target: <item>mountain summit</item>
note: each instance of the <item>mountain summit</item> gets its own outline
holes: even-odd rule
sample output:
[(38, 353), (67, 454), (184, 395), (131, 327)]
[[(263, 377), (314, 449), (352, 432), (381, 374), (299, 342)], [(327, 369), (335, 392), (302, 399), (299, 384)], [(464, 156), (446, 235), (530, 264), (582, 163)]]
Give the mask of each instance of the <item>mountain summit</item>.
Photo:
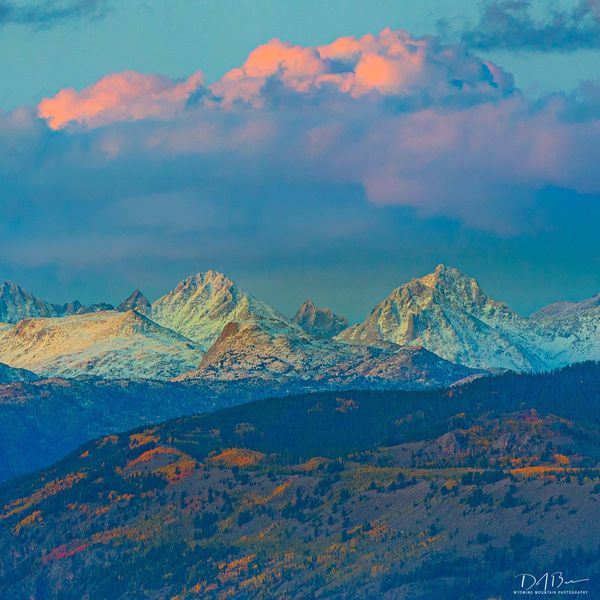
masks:
[(134, 310), (143, 315), (149, 317), (151, 316), (152, 308), (149, 301), (139, 289), (137, 289), (115, 309), (119, 312), (126, 312), (130, 310)]
[(60, 316), (57, 307), (35, 296), (17, 284), (10, 282), (3, 282), (0, 286), (0, 322), (15, 323), (24, 318), (39, 317), (51, 317)]
[(333, 313), (331, 309), (318, 307), (313, 301), (309, 299), (304, 302), (298, 310), (292, 320), (300, 326), (306, 332), (317, 337), (328, 338), (334, 337), (348, 326), (348, 321), (346, 317)]
[(422, 346), (448, 360), (473, 367), (488, 368), (505, 368), (519, 370), (530, 370), (542, 367), (543, 361), (532, 348), (526, 334), (533, 332), (526, 319), (513, 312), (504, 304), (491, 299), (484, 294), (476, 280), (468, 277), (455, 268), (449, 268), (440, 264), (433, 272), (420, 278), (416, 278), (393, 290), (389, 296), (376, 306), (365, 321), (342, 332), (338, 337), (347, 341), (370, 343), (381, 341), (393, 342), (402, 346), (409, 345)]
[(233, 322), (240, 324), (253, 323), (270, 332), (290, 328), (299, 329), (283, 315), (265, 303), (248, 294), (222, 273), (212, 270), (189, 277), (180, 282), (176, 288), (157, 300), (152, 305), (152, 316), (156, 322), (177, 332), (198, 343), (206, 351), (215, 342), (227, 324)]

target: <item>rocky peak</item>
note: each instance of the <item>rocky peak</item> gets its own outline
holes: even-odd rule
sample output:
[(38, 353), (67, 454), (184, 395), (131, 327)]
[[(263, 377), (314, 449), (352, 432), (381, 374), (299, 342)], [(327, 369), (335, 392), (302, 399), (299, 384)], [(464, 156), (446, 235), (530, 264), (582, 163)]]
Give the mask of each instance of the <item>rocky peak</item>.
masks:
[(278, 312), (263, 302), (255, 298), (243, 290), (224, 274), (212, 270), (191, 276), (180, 282), (173, 290), (154, 302), (152, 306), (153, 319), (161, 325), (168, 327), (199, 343), (204, 350), (208, 350), (229, 322), (245, 323), (250, 322), (258, 323), (269, 330), (280, 328), (285, 329), (297, 327)]
[(137, 289), (115, 309), (120, 312), (125, 312), (129, 310), (133, 310), (145, 316), (150, 316), (152, 308), (149, 301), (139, 289)]
[(57, 307), (35, 296), (13, 282), (3, 282), (0, 286), (0, 322), (15, 323), (25, 318), (34, 317), (52, 317), (58, 315)]
[(346, 317), (333, 313), (332, 309), (319, 307), (310, 299), (304, 302), (298, 310), (292, 320), (308, 333), (317, 337), (330, 338), (338, 334), (348, 326), (348, 322)]
[(512, 311), (504, 304), (490, 299), (484, 294), (476, 280), (468, 277), (455, 268), (439, 265), (433, 273), (414, 279), (392, 291), (390, 295), (377, 305), (365, 321), (342, 332), (339, 337), (348, 341), (373, 343), (381, 340), (404, 345), (420, 345), (447, 360), (479, 368), (510, 368), (525, 370), (538, 367), (541, 361), (525, 342), (528, 331), (527, 321)]

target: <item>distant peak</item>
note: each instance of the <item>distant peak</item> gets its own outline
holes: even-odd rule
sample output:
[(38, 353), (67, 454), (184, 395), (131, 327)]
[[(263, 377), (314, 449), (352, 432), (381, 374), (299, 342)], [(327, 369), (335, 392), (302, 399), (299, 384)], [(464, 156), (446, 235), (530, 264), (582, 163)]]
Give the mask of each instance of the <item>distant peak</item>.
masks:
[(317, 307), (315, 303), (310, 299), (306, 299), (302, 304), (299, 309), (299, 312), (303, 310), (304, 309), (316, 309)]
[(308, 333), (317, 337), (329, 338), (335, 336), (348, 326), (348, 322), (345, 316), (334, 314), (331, 309), (319, 307), (311, 300), (307, 299), (300, 307), (292, 320)]
[(129, 297), (118, 306), (116, 310), (120, 312), (127, 312), (134, 309), (136, 312), (146, 316), (150, 315), (151, 311), (151, 305), (149, 301), (139, 289), (135, 289)]

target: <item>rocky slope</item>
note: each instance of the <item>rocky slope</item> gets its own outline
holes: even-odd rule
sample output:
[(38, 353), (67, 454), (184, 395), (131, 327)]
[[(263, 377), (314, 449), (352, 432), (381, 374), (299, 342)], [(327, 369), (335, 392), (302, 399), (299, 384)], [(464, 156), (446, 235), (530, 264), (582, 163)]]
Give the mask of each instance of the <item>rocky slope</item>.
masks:
[(579, 302), (563, 301), (553, 303), (542, 308), (532, 314), (530, 318), (534, 320), (543, 322), (552, 319), (563, 319), (567, 317), (582, 313), (592, 309), (600, 307), (600, 294), (597, 294), (592, 297)]
[(25, 319), (12, 327), (0, 331), (0, 360), (14, 367), (25, 368), (47, 376), (67, 376), (90, 375), (113, 378), (141, 378), (164, 379), (173, 377), (194, 367), (198, 362), (202, 354), (196, 344), (180, 335), (161, 326), (133, 311), (123, 313), (109, 311), (58, 318)]
[(581, 362), (587, 360), (598, 360), (600, 356), (600, 293), (591, 298), (578, 302), (561, 302), (550, 305), (533, 314), (530, 319), (543, 329), (547, 337), (546, 348), (549, 362), (551, 366), (560, 366), (574, 362)]
[(11, 282), (3, 282), (0, 286), (0, 322), (11, 323), (15, 323), (24, 318), (39, 317), (55, 317), (60, 315), (59, 311), (57, 307), (42, 300), (33, 295), (18, 285)]
[(473, 375), (476, 371), (447, 361), (421, 348), (403, 348), (390, 344), (380, 347), (345, 343), (315, 338), (296, 328), (279, 329), (275, 332), (261, 328), (259, 324), (230, 322), (224, 329), (221, 335), (204, 356), (198, 368), (181, 376), (180, 379), (231, 380), (256, 379), (266, 382), (302, 379), (327, 382), (341, 386), (356, 385), (361, 387), (368, 384), (377, 387), (399, 387), (411, 389), (449, 385), (466, 377)]
[(9, 323), (16, 323), (22, 319), (33, 318), (49, 318), (91, 313), (109, 310), (113, 310), (113, 306), (107, 303), (97, 303), (86, 307), (77, 300), (63, 304), (55, 304), (47, 302), (35, 296), (17, 284), (10, 282), (3, 282), (0, 286), (0, 322)]
[(346, 317), (335, 314), (328, 308), (317, 307), (311, 300), (307, 300), (301, 306), (296, 313), (292, 320), (308, 333), (314, 336), (324, 338), (329, 338), (333, 337), (348, 327), (348, 321)]

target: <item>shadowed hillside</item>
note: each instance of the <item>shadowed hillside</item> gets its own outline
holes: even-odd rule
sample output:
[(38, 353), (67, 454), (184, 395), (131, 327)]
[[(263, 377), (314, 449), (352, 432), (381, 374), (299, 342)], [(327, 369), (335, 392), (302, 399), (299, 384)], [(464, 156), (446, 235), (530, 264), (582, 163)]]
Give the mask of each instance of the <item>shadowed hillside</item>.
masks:
[(597, 590), (600, 567), (597, 527), (600, 496), (600, 365), (587, 363), (545, 375), (504, 375), (437, 392), (367, 392), (319, 393), (256, 402), (211, 414), (187, 417), (90, 442), (56, 465), (37, 474), (6, 483), (0, 489), (0, 593), (3, 597), (62, 598), (276, 598), (512, 598), (516, 574), (560, 569), (573, 579), (591, 579), (570, 589)]

